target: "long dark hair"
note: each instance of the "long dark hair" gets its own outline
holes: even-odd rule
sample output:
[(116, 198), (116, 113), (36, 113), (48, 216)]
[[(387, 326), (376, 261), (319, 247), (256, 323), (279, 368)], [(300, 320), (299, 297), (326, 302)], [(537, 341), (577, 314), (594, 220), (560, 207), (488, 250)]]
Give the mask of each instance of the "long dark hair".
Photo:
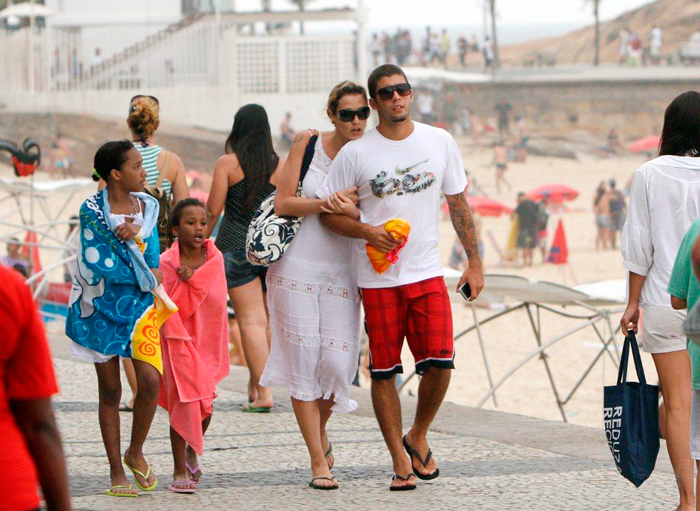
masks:
[(672, 101), (665, 111), (664, 124), (659, 147), (659, 155), (668, 155), (685, 156), (689, 153), (700, 151), (700, 92), (690, 91), (680, 95)]
[(269, 182), (271, 176), (278, 164), (279, 158), (273, 147), (270, 127), (266, 111), (262, 106), (255, 104), (249, 104), (240, 108), (235, 115), (231, 132), (226, 141), (225, 152), (235, 154), (244, 174), (245, 200), (243, 206), (244, 212), (248, 212), (252, 207), (255, 200)]

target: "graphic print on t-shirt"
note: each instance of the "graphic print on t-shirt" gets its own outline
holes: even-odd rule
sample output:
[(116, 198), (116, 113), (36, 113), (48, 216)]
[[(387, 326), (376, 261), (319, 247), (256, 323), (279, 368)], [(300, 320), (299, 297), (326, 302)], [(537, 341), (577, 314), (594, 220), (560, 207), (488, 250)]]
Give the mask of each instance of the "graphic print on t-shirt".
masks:
[(394, 172), (397, 176), (403, 176), (401, 180), (395, 177), (388, 177), (388, 171), (381, 171), (374, 179), (370, 180), (370, 185), (373, 195), (379, 198), (383, 198), (395, 194), (399, 196), (409, 193), (418, 193), (430, 187), (435, 182), (435, 174), (428, 172), (419, 173), (414, 175), (410, 173), (415, 168), (428, 162), (429, 158), (420, 162), (406, 167), (402, 169), (397, 165)]

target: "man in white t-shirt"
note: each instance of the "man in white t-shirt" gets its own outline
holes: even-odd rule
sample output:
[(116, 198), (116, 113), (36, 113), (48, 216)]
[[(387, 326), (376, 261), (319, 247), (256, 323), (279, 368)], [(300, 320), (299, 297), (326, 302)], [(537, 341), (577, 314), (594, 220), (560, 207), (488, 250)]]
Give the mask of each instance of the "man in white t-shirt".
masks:
[[(410, 113), (413, 93), (403, 72), (398, 66), (384, 65), (374, 70), (368, 80), (371, 107), (379, 113), (379, 126), (359, 139), (346, 144), (336, 157), (324, 184), (317, 192), (318, 197), (336, 199), (335, 192), (355, 186), (359, 197), (360, 221), (340, 215), (322, 215), (321, 222), (335, 233), (358, 239), (356, 246), (358, 284), (361, 289), (370, 346), (373, 403), (379, 424), (392, 457), (395, 476), (390, 489), (394, 491), (415, 489), (416, 478), (433, 479), (440, 474), (427, 440), (428, 429), (437, 412), (447, 390), (454, 361), (451, 309), (438, 248), (441, 192), (446, 196), (453, 225), (469, 258), (469, 265), (459, 284), (469, 283), (473, 300), (482, 290), (484, 280), (474, 223), (464, 192), (467, 182), (461, 155), (455, 142), (446, 131), (412, 121)], [(394, 377), (402, 372), (401, 353), (405, 337), (416, 361), (416, 372), (422, 375), (415, 421), (408, 433), (402, 438), (401, 408)], [(397, 247), (397, 243), (384, 229), (386, 222), (396, 217), (411, 224), (408, 240), (398, 253), (398, 260), (381, 274), (374, 270), (365, 251), (366, 243), (386, 253)]]

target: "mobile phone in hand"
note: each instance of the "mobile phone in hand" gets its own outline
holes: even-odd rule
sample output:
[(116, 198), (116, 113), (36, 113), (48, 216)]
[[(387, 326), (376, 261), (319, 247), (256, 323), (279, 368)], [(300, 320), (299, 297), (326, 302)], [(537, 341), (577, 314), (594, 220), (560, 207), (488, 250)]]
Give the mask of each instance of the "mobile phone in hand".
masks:
[(471, 290), (470, 286), (468, 282), (465, 282), (459, 289), (459, 293), (462, 295), (465, 300), (469, 300), (471, 297)]

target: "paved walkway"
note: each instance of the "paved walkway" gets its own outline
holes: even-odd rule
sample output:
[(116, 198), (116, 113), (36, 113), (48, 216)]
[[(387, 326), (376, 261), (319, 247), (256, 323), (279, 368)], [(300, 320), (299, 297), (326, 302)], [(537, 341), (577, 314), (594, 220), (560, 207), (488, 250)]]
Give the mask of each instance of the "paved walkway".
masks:
[[(172, 470), (167, 415), (159, 409), (144, 453), (162, 482), (155, 492), (132, 499), (115, 499), (102, 495), (109, 483), (108, 470), (97, 419), (96, 377), (92, 366), (67, 359), (67, 340), (62, 337), (51, 337), (61, 391), (55, 403), (68, 461), (74, 506), (82, 510), (135, 509), (144, 510), (257, 509), (275, 510), (450, 509), (460, 510), (547, 509), (673, 509), (676, 502), (675, 482), (663, 451), (655, 474), (638, 490), (616, 473), (602, 431), (445, 403), (429, 439), (441, 469), (441, 476), (412, 492), (394, 493), (387, 491), (391, 474), (390, 460), (374, 418), (367, 391), (354, 392), (360, 406), (357, 413), (332, 418), (329, 430), (336, 457), (334, 473), (341, 483), (340, 491), (321, 492), (308, 489), (308, 458), (288, 400), (283, 393), (277, 393), (274, 413), (262, 415), (240, 413), (246, 396), (237, 390), (245, 388), (246, 372), (233, 367), (232, 375), (223, 383), (211, 426), (205, 438), (205, 454), (202, 461), (203, 477), (196, 496), (175, 495), (167, 490)], [(122, 413), (122, 445), (125, 450), (130, 429), (131, 414)], [(406, 418), (413, 411), (414, 400), (407, 397), (404, 402)]]

